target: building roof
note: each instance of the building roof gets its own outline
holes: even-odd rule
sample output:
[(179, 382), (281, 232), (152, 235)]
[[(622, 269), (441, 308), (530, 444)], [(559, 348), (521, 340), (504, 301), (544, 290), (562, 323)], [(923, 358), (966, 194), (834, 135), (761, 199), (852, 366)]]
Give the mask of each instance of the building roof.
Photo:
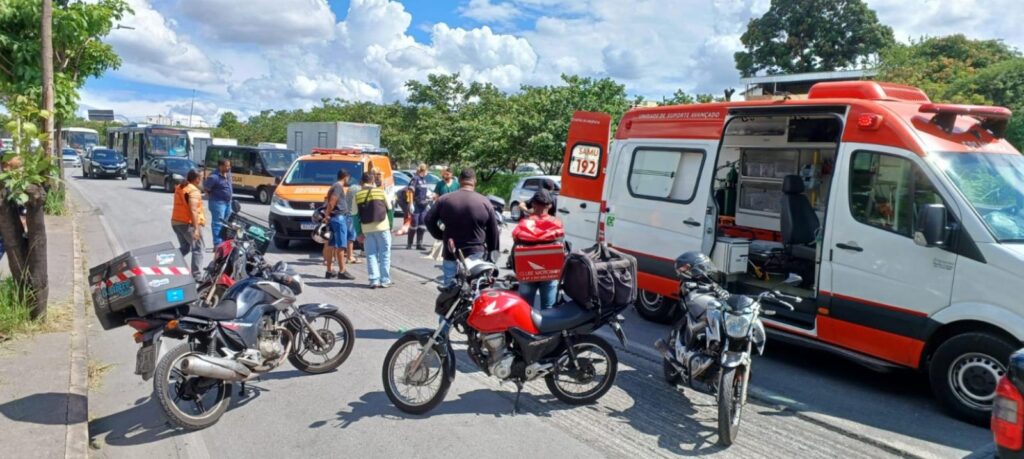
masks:
[(866, 77), (872, 77), (878, 74), (878, 69), (858, 69), (856, 70), (850, 70), (823, 72), (816, 72), (792, 74), (781, 74), (750, 77), (741, 79), (742, 83), (747, 85), (754, 84), (773, 83), (796, 82), (811, 82), (835, 80), (843, 80), (858, 79)]

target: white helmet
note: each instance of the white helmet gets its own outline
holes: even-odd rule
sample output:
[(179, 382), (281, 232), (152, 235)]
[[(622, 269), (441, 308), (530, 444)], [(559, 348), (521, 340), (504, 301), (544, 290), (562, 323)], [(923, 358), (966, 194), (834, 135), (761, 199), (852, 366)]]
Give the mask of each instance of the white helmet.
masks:
[(332, 235), (329, 225), (323, 223), (319, 223), (312, 233), (312, 239), (316, 242), (320, 244), (326, 244), (330, 242)]

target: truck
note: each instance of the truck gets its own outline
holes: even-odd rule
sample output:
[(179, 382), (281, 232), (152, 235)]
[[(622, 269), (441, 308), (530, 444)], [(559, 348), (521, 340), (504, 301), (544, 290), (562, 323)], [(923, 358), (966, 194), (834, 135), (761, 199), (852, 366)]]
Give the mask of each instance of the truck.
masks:
[[(1011, 112), (1007, 108), (933, 103), (919, 88), (872, 81), (818, 82), (804, 100), (727, 102), (630, 109), (620, 120), (610, 142), (611, 117), (603, 113), (576, 112), (570, 121), (557, 211), (575, 248), (602, 242), (635, 256), (639, 264), (637, 313), (649, 320), (669, 323), (679, 316), (681, 286), (677, 278), (674, 256), (697, 250), (713, 257), (730, 292), (752, 294), (775, 288), (804, 299), (794, 311), (771, 308), (777, 314), (762, 319), (775, 338), (828, 351), (878, 370), (907, 369), (922, 371), (943, 408), (957, 417), (981, 424), (988, 423), (998, 380), (1006, 373), (1008, 357), (1024, 340), (1024, 187), (1024, 158), (1005, 138)], [(791, 287), (780, 282), (792, 272), (804, 281)]]
[(197, 130), (193, 129), (188, 131), (191, 153), (190, 158), (195, 164), (200, 165), (204, 164), (208, 147), (213, 145), (224, 146), (238, 146), (238, 139), (222, 138), (218, 138), (212, 137), (209, 131), (205, 130)]
[(287, 130), (287, 148), (294, 151), (301, 156), (310, 154), (314, 148), (326, 148), (330, 149), (347, 148), (358, 148), (362, 150), (375, 149), (380, 148), (380, 137), (381, 129), (380, 125), (337, 121), (331, 122), (301, 122), (289, 123)]

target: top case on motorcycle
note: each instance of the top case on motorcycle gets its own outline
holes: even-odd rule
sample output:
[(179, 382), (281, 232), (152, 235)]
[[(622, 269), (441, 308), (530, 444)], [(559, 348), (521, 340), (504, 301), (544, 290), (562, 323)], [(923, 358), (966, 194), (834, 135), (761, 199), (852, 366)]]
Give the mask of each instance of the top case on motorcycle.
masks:
[(210, 308), (195, 306), (190, 306), (186, 315), (193, 317), (215, 321), (230, 320), (235, 319), (237, 314), (237, 305), (235, 301), (230, 299), (223, 299), (215, 306)]
[(552, 308), (532, 311), (531, 315), (535, 326), (541, 334), (545, 334), (574, 328), (596, 319), (598, 315), (596, 311), (582, 308), (573, 301), (569, 301)]

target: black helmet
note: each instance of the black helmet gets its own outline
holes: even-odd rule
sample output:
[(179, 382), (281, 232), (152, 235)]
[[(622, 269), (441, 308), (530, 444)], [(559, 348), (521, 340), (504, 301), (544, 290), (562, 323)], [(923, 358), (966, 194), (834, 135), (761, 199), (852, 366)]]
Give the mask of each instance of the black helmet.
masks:
[(711, 276), (718, 272), (717, 268), (708, 256), (698, 251), (691, 251), (683, 254), (676, 258), (675, 263), (675, 268), (677, 275), (684, 279), (691, 280), (696, 280)]

